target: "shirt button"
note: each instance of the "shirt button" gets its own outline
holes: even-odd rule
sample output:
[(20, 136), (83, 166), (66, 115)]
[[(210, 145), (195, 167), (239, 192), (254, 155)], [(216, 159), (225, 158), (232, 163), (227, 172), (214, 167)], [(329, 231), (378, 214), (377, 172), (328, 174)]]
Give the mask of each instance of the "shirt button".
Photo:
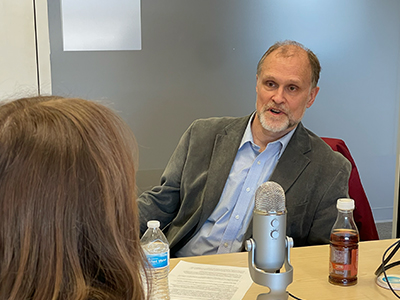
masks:
[(224, 245), (225, 249), (226, 248), (228, 247), (228, 243), (225, 242)]
[(236, 219), (238, 220), (239, 219), (239, 215), (236, 215), (235, 218)]
[(260, 165), (261, 163), (262, 162), (258, 161), (257, 164)]
[(247, 189), (246, 187), (246, 191), (249, 192), (250, 190), (249, 186)]

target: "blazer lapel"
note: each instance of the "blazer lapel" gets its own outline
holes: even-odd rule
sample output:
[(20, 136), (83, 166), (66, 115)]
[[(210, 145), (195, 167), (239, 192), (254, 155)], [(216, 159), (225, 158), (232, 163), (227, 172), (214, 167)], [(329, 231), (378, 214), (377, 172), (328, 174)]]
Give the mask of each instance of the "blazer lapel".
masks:
[(206, 183), (204, 191), (202, 210), (198, 224), (194, 234), (198, 231), (214, 210), (219, 201), (228, 177), (243, 135), (249, 120), (250, 116), (247, 116), (239, 119), (235, 122), (229, 125), (220, 133), (216, 135), (215, 141)]
[(310, 162), (309, 158), (304, 155), (306, 153), (310, 151), (311, 147), (308, 134), (301, 122), (296, 129), (296, 130), (288, 144), (277, 165), (269, 180), (277, 182), (281, 185), (285, 192), (290, 188), (300, 175), (304, 169)]

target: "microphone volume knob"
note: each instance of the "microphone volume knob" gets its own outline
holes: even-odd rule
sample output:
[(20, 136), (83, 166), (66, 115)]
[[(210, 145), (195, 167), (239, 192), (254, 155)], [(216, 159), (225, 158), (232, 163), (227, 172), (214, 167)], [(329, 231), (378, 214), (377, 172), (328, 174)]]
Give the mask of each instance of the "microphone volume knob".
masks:
[(279, 231), (277, 230), (272, 230), (270, 234), (270, 235), (273, 239), (277, 239), (279, 236)]
[(271, 226), (275, 228), (277, 228), (279, 225), (279, 220), (276, 218), (274, 218), (271, 222)]

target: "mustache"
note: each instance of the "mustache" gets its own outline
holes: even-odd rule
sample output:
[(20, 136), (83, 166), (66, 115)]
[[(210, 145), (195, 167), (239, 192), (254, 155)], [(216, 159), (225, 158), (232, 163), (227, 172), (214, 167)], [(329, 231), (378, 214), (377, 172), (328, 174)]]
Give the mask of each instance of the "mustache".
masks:
[(285, 107), (282, 105), (265, 104), (262, 108), (261, 111), (261, 113), (265, 113), (267, 111), (272, 110), (276, 110), (282, 112), (286, 114), (288, 114), (286, 107)]

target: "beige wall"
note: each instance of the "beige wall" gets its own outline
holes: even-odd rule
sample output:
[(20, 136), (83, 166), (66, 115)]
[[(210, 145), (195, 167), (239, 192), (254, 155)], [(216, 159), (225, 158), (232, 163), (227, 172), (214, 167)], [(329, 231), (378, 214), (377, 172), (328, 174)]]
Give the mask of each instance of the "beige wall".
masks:
[[(10, 0), (1, 0), (0, 6), (0, 100), (28, 96), (37, 95), (40, 89), (42, 94), (49, 94), (51, 90), (50, 73), (49, 44), (47, 14), (47, 2), (43, 0), (22, 0), (18, 1)], [(40, 61), (40, 84), (38, 78), (36, 51), (36, 47), (35, 24), (36, 24), (38, 39), (41, 43), (38, 49), (40, 50), (38, 57)], [(37, 14), (37, 19), (35, 16), (35, 10)]]

